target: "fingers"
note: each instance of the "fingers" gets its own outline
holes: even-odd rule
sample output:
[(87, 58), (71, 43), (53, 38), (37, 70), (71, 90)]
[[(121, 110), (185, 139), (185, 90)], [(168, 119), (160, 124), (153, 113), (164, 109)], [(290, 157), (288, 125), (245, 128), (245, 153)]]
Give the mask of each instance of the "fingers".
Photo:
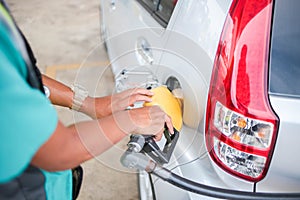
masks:
[(172, 120), (166, 113), (165, 118), (165, 122), (168, 129), (171, 134), (174, 134), (174, 128), (172, 122)]
[(170, 134), (174, 134), (174, 130), (171, 118), (158, 106), (151, 106), (153, 107), (149, 107), (150, 111), (151, 125), (153, 129), (154, 132), (150, 133), (153, 135), (155, 135), (155, 139), (158, 140), (160, 140), (162, 136), (166, 125), (169, 130)]
[(164, 130), (164, 128), (163, 128), (155, 135), (154, 136), (154, 140), (156, 141), (160, 141), (162, 138)]
[(132, 106), (137, 102), (150, 102), (152, 101), (151, 96), (153, 96), (153, 92), (150, 91), (146, 89), (140, 88), (137, 88), (133, 89), (129, 89), (122, 92), (121, 93), (113, 94), (110, 99), (111, 99), (111, 102), (112, 112), (115, 112), (126, 109), (128, 106)]
[(129, 100), (130, 101), (129, 103), (133, 104), (133, 103), (141, 101), (150, 102), (152, 101), (151, 97), (143, 95), (137, 94), (133, 95), (132, 95)]
[(155, 94), (151, 91), (146, 89), (140, 88), (135, 88), (137, 89), (132, 89), (128, 91), (129, 93), (130, 98), (131, 96), (130, 101), (130, 103), (134, 103), (138, 101), (143, 101), (150, 102), (152, 101), (151, 97)]
[(155, 94), (150, 90), (149, 90), (142, 88), (137, 88), (133, 89), (130, 90), (134, 90), (130, 93), (134, 94), (138, 94), (150, 96), (153, 96)]
[[(171, 117), (166, 114), (159, 106), (152, 106), (151, 108), (155, 111), (153, 112), (157, 112), (159, 114), (155, 114), (152, 116), (151, 117), (151, 120), (155, 120), (157, 119), (161, 121), (160, 122), (162, 126), (162, 131), (160, 132), (163, 132), (165, 125), (166, 125), (168, 129), (171, 134), (174, 134), (174, 129)], [(156, 118), (152, 118), (153, 116)], [(159, 115), (160, 117), (157, 116)]]
[[(123, 111), (116, 113), (115, 120), (117, 120), (117, 124), (119, 125), (121, 130), (128, 134), (135, 134), (150, 135), (154, 136), (155, 140), (161, 140), (166, 126), (171, 134), (175, 133), (174, 132), (171, 118), (158, 106), (152, 106), (150, 107), (144, 107)], [(117, 117), (122, 114), (123, 113), (122, 117)]]
[(120, 94), (121, 99), (123, 99), (123, 100), (127, 107), (128, 106), (132, 105), (137, 102), (151, 102), (152, 100), (151, 96), (152, 97), (154, 93), (152, 91), (145, 89), (141, 88), (138, 88), (134, 89), (130, 89), (125, 91), (121, 93)]
[(142, 88), (132, 88), (134, 89), (129, 89), (122, 92), (119, 94), (124, 94), (124, 96), (130, 96), (138, 94), (139, 95), (153, 96), (155, 94), (150, 90), (149, 90)]

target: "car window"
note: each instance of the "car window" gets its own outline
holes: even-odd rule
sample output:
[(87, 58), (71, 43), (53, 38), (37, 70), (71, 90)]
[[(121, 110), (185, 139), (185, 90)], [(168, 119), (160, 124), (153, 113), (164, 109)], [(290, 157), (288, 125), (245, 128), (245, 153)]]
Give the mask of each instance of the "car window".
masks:
[(168, 23), (170, 19), (174, 9), (177, 2), (176, 0), (161, 0), (159, 6), (158, 4), (158, 9), (156, 14), (164, 21), (167, 23)]
[(300, 38), (300, 27), (298, 24), (300, 20), (300, 15), (299, 11), (300, 7), (300, 0), (276, 0), (275, 3), (272, 32), (271, 44), (270, 65), (270, 85), (269, 89), (272, 94), (282, 95), (287, 96), (300, 97)]
[(138, 3), (139, 1), (141, 5), (143, 5), (149, 13), (154, 13), (158, 8), (159, 0), (138, 0)]
[(167, 26), (172, 14), (174, 9), (177, 2), (177, 0), (138, 0), (139, 3), (151, 14), (154, 19), (164, 27), (166, 27)]

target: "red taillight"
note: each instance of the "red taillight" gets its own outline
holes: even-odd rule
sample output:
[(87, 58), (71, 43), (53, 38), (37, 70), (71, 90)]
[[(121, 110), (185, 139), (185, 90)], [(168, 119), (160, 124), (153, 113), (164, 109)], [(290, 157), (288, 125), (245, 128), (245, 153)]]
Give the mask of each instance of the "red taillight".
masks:
[(211, 157), (221, 168), (232, 174), (244, 179), (256, 182), (262, 179), (266, 175), (274, 147), (277, 133), (278, 119), (272, 110), (269, 103), (267, 91), (268, 77), (268, 58), (269, 40), (272, 11), (272, 0), (235, 0), (232, 4), (224, 26), (213, 68), (207, 107), (206, 122), (206, 143)]

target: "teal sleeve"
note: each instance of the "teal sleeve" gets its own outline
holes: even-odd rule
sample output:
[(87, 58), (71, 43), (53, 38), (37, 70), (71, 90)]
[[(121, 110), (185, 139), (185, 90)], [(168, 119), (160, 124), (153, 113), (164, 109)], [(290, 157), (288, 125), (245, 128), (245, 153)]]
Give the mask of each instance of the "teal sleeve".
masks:
[(59, 199), (66, 200), (71, 200), (72, 198), (72, 174), (71, 170), (65, 170), (67, 171), (52, 172), (42, 171), (44, 175), (46, 180), (45, 183), (45, 188), (47, 199), (52, 200), (61, 200)]
[(1, 126), (0, 135), (0, 183), (8, 181), (21, 174), (31, 162), (32, 158), (38, 150), (49, 138), (55, 130), (57, 125), (58, 120), (56, 111), (47, 98), (39, 91), (30, 87), (26, 81), (26, 69), (25, 64), (16, 50), (6, 41), (6, 45), (3, 45), (2, 40), (0, 46), (0, 122)]

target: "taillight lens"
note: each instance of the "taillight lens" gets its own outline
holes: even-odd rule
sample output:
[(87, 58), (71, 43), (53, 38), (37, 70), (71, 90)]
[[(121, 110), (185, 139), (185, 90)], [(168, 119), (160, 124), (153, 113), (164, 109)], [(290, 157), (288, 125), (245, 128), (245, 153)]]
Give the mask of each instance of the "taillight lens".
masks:
[(232, 4), (228, 15), (225, 22), (213, 68), (207, 105), (206, 122), (206, 143), (211, 157), (220, 167), (232, 174), (247, 180), (256, 182), (262, 179), (267, 172), (274, 148), (277, 134), (278, 120), (269, 103), (267, 91), (268, 77), (268, 60), (269, 40), (272, 11), (272, 0), (234, 0)]
[(219, 102), (216, 102), (215, 109), (214, 117), (213, 119), (215, 128), (225, 136), (241, 144), (244, 144), (248, 146), (252, 146), (258, 149), (269, 149), (273, 133), (273, 129), (274, 125), (268, 122), (259, 120), (253, 118), (247, 117), (239, 113), (234, 111), (227, 108)]

